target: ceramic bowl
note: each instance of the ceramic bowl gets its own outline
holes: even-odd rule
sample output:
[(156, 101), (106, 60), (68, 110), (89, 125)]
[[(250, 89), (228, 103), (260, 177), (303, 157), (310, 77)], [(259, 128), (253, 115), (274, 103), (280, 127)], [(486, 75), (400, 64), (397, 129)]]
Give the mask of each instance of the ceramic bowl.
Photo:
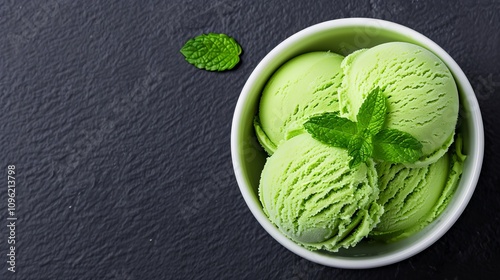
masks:
[[(341, 268), (369, 268), (387, 265), (406, 259), (429, 247), (447, 232), (457, 220), (470, 200), (478, 180), (483, 159), (484, 145), (483, 125), (479, 106), (473, 90), (467, 78), (461, 69), (448, 53), (427, 37), (407, 27), (387, 21), (365, 18), (349, 18), (328, 21), (314, 25), (300, 31), (286, 39), (265, 56), (250, 75), (240, 94), (233, 117), (231, 136), (231, 148), (234, 171), (242, 195), (249, 209), (265, 230), (280, 243), (294, 253), (304, 258), (322, 265)], [(361, 242), (354, 247), (334, 253), (319, 251), (310, 251), (293, 242), (278, 230), (267, 218), (258, 197), (258, 186), (261, 172), (266, 159), (266, 154), (256, 140), (253, 125), (253, 119), (256, 114), (262, 89), (269, 78), (278, 67), (291, 58), (308, 51), (329, 50), (345, 56), (358, 49), (365, 48), (392, 41), (410, 42), (424, 47), (436, 54), (449, 68), (455, 79), (458, 87), (461, 105), (459, 122), (464, 141), (464, 152), (467, 156), (461, 180), (455, 193), (445, 211), (432, 223), (415, 235), (400, 241), (392, 243)]]

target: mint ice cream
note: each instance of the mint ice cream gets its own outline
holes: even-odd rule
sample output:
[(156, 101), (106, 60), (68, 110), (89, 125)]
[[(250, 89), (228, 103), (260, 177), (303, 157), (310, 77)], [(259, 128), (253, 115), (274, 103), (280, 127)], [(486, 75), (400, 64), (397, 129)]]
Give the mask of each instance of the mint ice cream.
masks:
[(461, 137), (454, 134), (458, 118), (459, 98), (454, 79), (445, 64), (431, 52), (419, 46), (407, 43), (393, 42), (357, 51), (345, 57), (329, 52), (313, 52), (300, 55), (283, 64), (271, 77), (264, 88), (254, 125), (257, 138), (269, 155), (260, 177), (259, 196), (265, 213), (273, 224), (291, 240), (310, 250), (324, 250), (333, 252), (354, 246), (366, 237), (385, 242), (396, 241), (414, 234), (434, 221), (445, 209), (454, 193), (461, 175), (465, 157), (461, 152)]
[(378, 185), (380, 192), (378, 203), (384, 207), (384, 213), (380, 222), (370, 235), (377, 239), (388, 241), (395, 241), (411, 235), (417, 232), (433, 221), (444, 209), (455, 190), (461, 174), (465, 157), (461, 153), (461, 139), (456, 146), (434, 163), (420, 168), (410, 168), (400, 164), (378, 163), (376, 168), (379, 175)]
[(272, 222), (291, 239), (309, 249), (323, 249), (336, 252), (339, 248), (353, 246), (369, 234), (373, 227), (379, 222), (379, 218), (383, 211), (377, 200), (379, 191), (377, 185), (377, 175), (374, 163), (371, 159), (354, 169), (348, 167), (349, 156), (345, 150), (328, 146), (317, 141), (307, 134), (302, 134), (284, 142), (266, 162), (261, 177), (259, 193), (264, 210)]
[(446, 65), (436, 56), (428, 50), (414, 44), (399, 42), (392, 42), (379, 45), (369, 49), (363, 49), (355, 52), (346, 57), (342, 63), (342, 67), (345, 75), (340, 92), (339, 99), (342, 114), (353, 120), (368, 92), (377, 86), (381, 88), (388, 100), (388, 107), (386, 127), (403, 131), (411, 134), (421, 142), (423, 155), (419, 161), (415, 162), (412, 166), (424, 166), (436, 161), (445, 153), (452, 142), (458, 117), (459, 103), (457, 88), (453, 77)]
[(312, 115), (317, 113), (339, 111), (337, 92), (342, 80), (342, 72), (340, 66), (344, 57), (331, 52), (310, 52), (298, 56), (283, 64), (271, 77), (263, 90), (259, 108), (259, 113), (255, 123), (256, 133), (260, 143), (270, 155), (277, 147), (286, 140), (303, 132), (303, 123)]

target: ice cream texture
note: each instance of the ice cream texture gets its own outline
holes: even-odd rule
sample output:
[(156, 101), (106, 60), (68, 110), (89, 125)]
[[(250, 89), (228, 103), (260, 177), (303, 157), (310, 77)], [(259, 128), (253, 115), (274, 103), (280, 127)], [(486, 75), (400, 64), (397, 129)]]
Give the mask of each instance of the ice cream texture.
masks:
[(284, 63), (271, 77), (263, 89), (259, 109), (259, 114), (254, 123), (257, 137), (259, 141), (268, 153), (272, 154), (280, 144), (294, 136), (303, 132), (303, 124), (312, 114), (324, 112), (334, 112), (339, 110), (337, 92), (342, 82), (342, 72), (340, 66), (344, 57), (335, 53), (323, 51), (317, 51), (299, 55)]
[(423, 166), (435, 162), (444, 155), (452, 142), (458, 117), (459, 103), (457, 88), (453, 77), (446, 65), (436, 56), (425, 48), (413, 44), (400, 42), (392, 42), (379, 45), (372, 48), (359, 50), (347, 56), (342, 63), (342, 68), (345, 76), (339, 94), (340, 112), (353, 121), (364, 99), (370, 90), (378, 86), (382, 89), (388, 100), (388, 108), (385, 126), (391, 129), (396, 129), (409, 133), (423, 144), (422, 150), (423, 156), (411, 166)]
[(419, 231), (438, 217), (448, 203), (457, 186), (462, 170), (465, 157), (461, 151), (461, 139), (450, 150), (436, 162), (423, 167), (415, 168), (410, 168), (400, 164), (393, 164), (385, 162), (378, 163), (376, 167), (379, 178), (378, 185), (380, 192), (378, 203), (384, 207), (384, 213), (379, 224), (371, 231), (370, 236), (376, 239), (387, 241), (395, 241), (410, 236)]
[(267, 161), (263, 170), (260, 183), (259, 195), (265, 211), (271, 221), (291, 239), (309, 249), (325, 249), (331, 251), (336, 251), (340, 248), (353, 246), (366, 236), (378, 222), (383, 210), (376, 201), (378, 197), (377, 176), (374, 162), (370, 160), (354, 169), (348, 167), (349, 157), (346, 150), (329, 146), (321, 143), (307, 134), (302, 134), (283, 143)]
[[(265, 214), (278, 229), (296, 243), (311, 250), (325, 250), (335, 252), (342, 248), (354, 246), (365, 238), (389, 242), (396, 241), (414, 234), (435, 220), (444, 210), (453, 196), (461, 175), (465, 157), (461, 152), (461, 136), (454, 143), (459, 105), (458, 92), (452, 75), (444, 63), (431, 52), (419, 46), (401, 42), (392, 42), (357, 51), (344, 58), (331, 52), (313, 52), (300, 55), (283, 64), (272, 76), (264, 87), (254, 125), (257, 138), (269, 155), (262, 171), (259, 186), (259, 196)], [(313, 115), (329, 112), (335, 112), (355, 122), (357, 114), (368, 93), (376, 87), (380, 88), (386, 99), (387, 110), (383, 128), (399, 130), (410, 134), (422, 144), (422, 157), (413, 163), (392, 163), (370, 159), (356, 167), (349, 168), (350, 155), (346, 149), (334, 147), (316, 140), (303, 128), (303, 124)]]

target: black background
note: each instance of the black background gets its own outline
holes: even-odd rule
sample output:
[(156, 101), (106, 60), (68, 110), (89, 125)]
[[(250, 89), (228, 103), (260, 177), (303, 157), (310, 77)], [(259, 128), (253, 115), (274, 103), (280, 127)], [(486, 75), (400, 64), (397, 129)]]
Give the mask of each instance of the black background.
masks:
[[(3, 179), (0, 183), (0, 279), (351, 279), (492, 279), (500, 273), (500, 192), (497, 138), (500, 134), (498, 111), (500, 107), (500, 0), (464, 1), (267, 1), (224, 0), (220, 1), (74, 1), (68, 0), (22, 1), (11, 0), (0, 2), (0, 166)], [(370, 270), (348, 270), (325, 267), (302, 259), (281, 246), (262, 229), (244, 203), (233, 174), (230, 151), (230, 129), (234, 108), (244, 83), (259, 61), (280, 42), (302, 29), (319, 22), (346, 17), (370, 17), (390, 20), (417, 30), (436, 42), (454, 58), (471, 81), (481, 108), (485, 127), (485, 156), (482, 172), (475, 194), (460, 219), (439, 241), (418, 255), (396, 264)], [(242, 61), (234, 70), (220, 73), (199, 70), (185, 62), (179, 50), (188, 39), (206, 32), (225, 33), (235, 38), (243, 47)], [(17, 174), (16, 273), (7, 272), (7, 167), (15, 163)]]

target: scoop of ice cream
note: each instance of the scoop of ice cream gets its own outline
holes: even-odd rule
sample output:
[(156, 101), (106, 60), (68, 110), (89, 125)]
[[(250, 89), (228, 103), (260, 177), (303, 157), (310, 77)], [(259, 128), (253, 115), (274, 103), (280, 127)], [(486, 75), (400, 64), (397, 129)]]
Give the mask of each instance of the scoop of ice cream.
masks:
[(384, 208), (384, 212), (379, 223), (370, 234), (373, 238), (389, 241), (395, 241), (411, 235), (419, 231), (437, 218), (447, 205), (457, 186), (462, 170), (464, 157), (460, 152), (461, 139), (452, 149), (436, 162), (427, 166), (419, 168), (408, 168), (401, 164), (378, 163), (376, 167), (379, 178), (378, 183), (380, 193), (378, 201)]
[(453, 77), (446, 65), (436, 56), (428, 50), (414, 44), (398, 42), (380, 44), (370, 49), (364, 49), (353, 53), (346, 57), (342, 64), (344, 75), (343, 83), (339, 93), (340, 113), (354, 121), (362, 103), (370, 91), (378, 86), (382, 89), (388, 100), (387, 107), (386, 128), (401, 130), (410, 134), (421, 142), (423, 155), (413, 166), (423, 166), (436, 161), (445, 153), (453, 141), (454, 132), (458, 117), (459, 103), (457, 88)]
[(348, 163), (350, 159), (346, 150), (325, 145), (313, 139), (310, 135), (306, 133), (295, 137), (283, 143), (267, 161), (264, 167), (261, 177), (259, 191), (260, 198), (266, 214), (273, 223), (285, 234), (297, 243), (311, 250), (324, 249), (331, 251), (337, 251), (341, 246), (346, 248), (354, 245), (367, 235), (378, 222), (383, 210), (376, 201), (378, 197), (377, 175), (373, 160), (369, 160), (356, 168), (350, 169)]
[(269, 154), (273, 153), (278, 145), (294, 136), (303, 132), (303, 123), (313, 114), (324, 112), (338, 112), (338, 89), (341, 84), (342, 78), (341, 63), (344, 57), (335, 53), (318, 51), (303, 54), (293, 58), (281, 66), (271, 77), (263, 89), (260, 104), (258, 117), (255, 122), (256, 134), (259, 141)]

